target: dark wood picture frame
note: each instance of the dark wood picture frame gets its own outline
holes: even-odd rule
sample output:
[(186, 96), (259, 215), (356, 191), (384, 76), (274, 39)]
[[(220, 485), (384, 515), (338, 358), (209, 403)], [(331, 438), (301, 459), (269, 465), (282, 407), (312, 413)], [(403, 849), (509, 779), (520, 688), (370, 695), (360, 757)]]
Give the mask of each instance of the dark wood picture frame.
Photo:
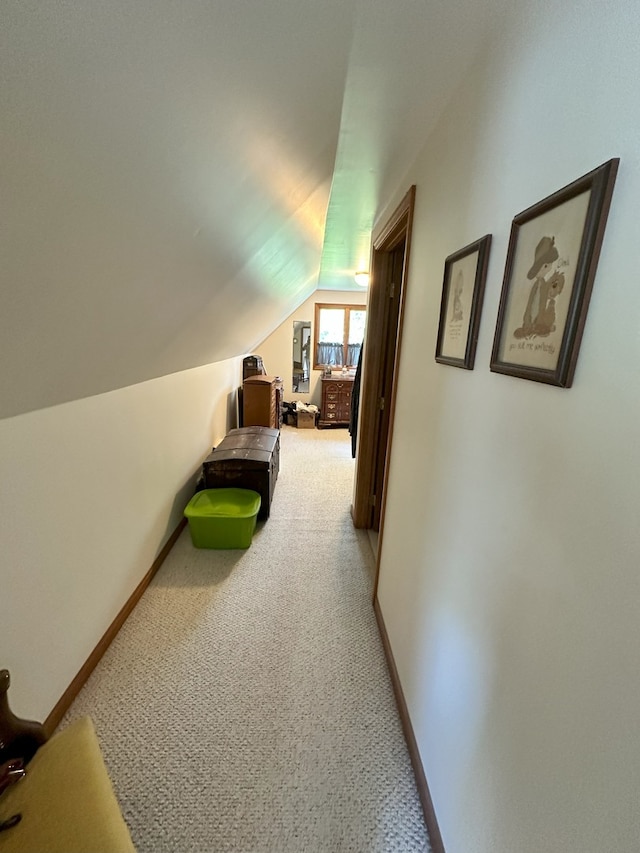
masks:
[(490, 365), (492, 371), (567, 388), (571, 386), (574, 374), (617, 172), (619, 159), (614, 158), (525, 210), (513, 218)]
[(435, 359), (440, 363), (472, 370), (474, 365), (492, 235), (488, 234), (445, 258), (444, 275)]

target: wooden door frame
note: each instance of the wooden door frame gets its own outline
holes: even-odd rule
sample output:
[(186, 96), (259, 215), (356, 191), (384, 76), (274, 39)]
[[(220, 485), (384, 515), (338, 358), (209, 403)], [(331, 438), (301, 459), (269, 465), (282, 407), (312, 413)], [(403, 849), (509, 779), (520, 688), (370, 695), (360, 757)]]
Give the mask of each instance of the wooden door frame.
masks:
[(355, 528), (371, 528), (372, 506), (371, 501), (375, 474), (374, 465), (374, 450), (379, 440), (378, 430), (379, 390), (382, 385), (384, 334), (388, 299), (387, 286), (388, 270), (392, 251), (404, 240), (405, 248), (402, 278), (400, 283), (397, 340), (393, 368), (394, 381), (390, 400), (384, 403), (390, 407), (390, 416), (386, 447), (386, 462), (380, 499), (379, 555), (383, 531), (389, 460), (391, 451), (399, 365), (401, 350), (407, 272), (409, 261), (416, 186), (413, 185), (387, 221), (374, 235), (372, 251), (370, 293), (367, 308), (367, 325), (364, 345), (362, 382), (359, 415), (354, 496), (352, 507), (352, 517)]

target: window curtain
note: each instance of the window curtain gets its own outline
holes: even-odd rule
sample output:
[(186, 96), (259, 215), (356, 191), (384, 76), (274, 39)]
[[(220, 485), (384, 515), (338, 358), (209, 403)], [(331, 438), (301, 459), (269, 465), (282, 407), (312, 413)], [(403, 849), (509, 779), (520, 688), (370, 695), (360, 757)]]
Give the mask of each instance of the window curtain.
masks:
[(350, 367), (356, 366), (358, 363), (362, 344), (349, 344), (347, 350), (348, 358), (347, 365)]
[(332, 366), (342, 366), (343, 356), (343, 345), (340, 343), (317, 343), (316, 362), (318, 364)]

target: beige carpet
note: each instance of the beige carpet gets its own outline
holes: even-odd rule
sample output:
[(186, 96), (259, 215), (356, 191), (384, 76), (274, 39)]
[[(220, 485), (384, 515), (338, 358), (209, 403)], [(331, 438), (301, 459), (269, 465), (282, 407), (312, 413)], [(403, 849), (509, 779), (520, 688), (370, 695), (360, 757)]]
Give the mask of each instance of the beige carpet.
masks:
[(194, 549), (186, 530), (62, 723), (86, 713), (93, 718), (122, 810), (139, 853), (190, 851), (233, 851), (237, 853), (375, 853), (385, 851), (427, 851), (429, 847), (415, 784), (397, 713), (371, 603), (372, 553), (367, 534), (353, 530), (349, 512), (354, 468), (347, 430), (299, 430), (283, 427), (281, 467), (269, 521), (260, 524), (247, 551), (207, 551)]

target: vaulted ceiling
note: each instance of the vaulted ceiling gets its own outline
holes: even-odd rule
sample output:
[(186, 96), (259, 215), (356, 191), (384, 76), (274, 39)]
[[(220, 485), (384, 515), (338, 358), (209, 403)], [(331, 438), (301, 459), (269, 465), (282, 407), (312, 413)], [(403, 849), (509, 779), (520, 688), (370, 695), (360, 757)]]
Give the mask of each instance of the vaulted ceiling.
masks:
[(371, 228), (380, 206), (396, 188), (499, 14), (503, 0), (479, 3), (456, 0), (179, 0), (3, 0), (0, 12), (1, 209), (0, 418), (99, 393), (250, 351), (317, 288), (354, 289), (353, 272), (368, 265)]

